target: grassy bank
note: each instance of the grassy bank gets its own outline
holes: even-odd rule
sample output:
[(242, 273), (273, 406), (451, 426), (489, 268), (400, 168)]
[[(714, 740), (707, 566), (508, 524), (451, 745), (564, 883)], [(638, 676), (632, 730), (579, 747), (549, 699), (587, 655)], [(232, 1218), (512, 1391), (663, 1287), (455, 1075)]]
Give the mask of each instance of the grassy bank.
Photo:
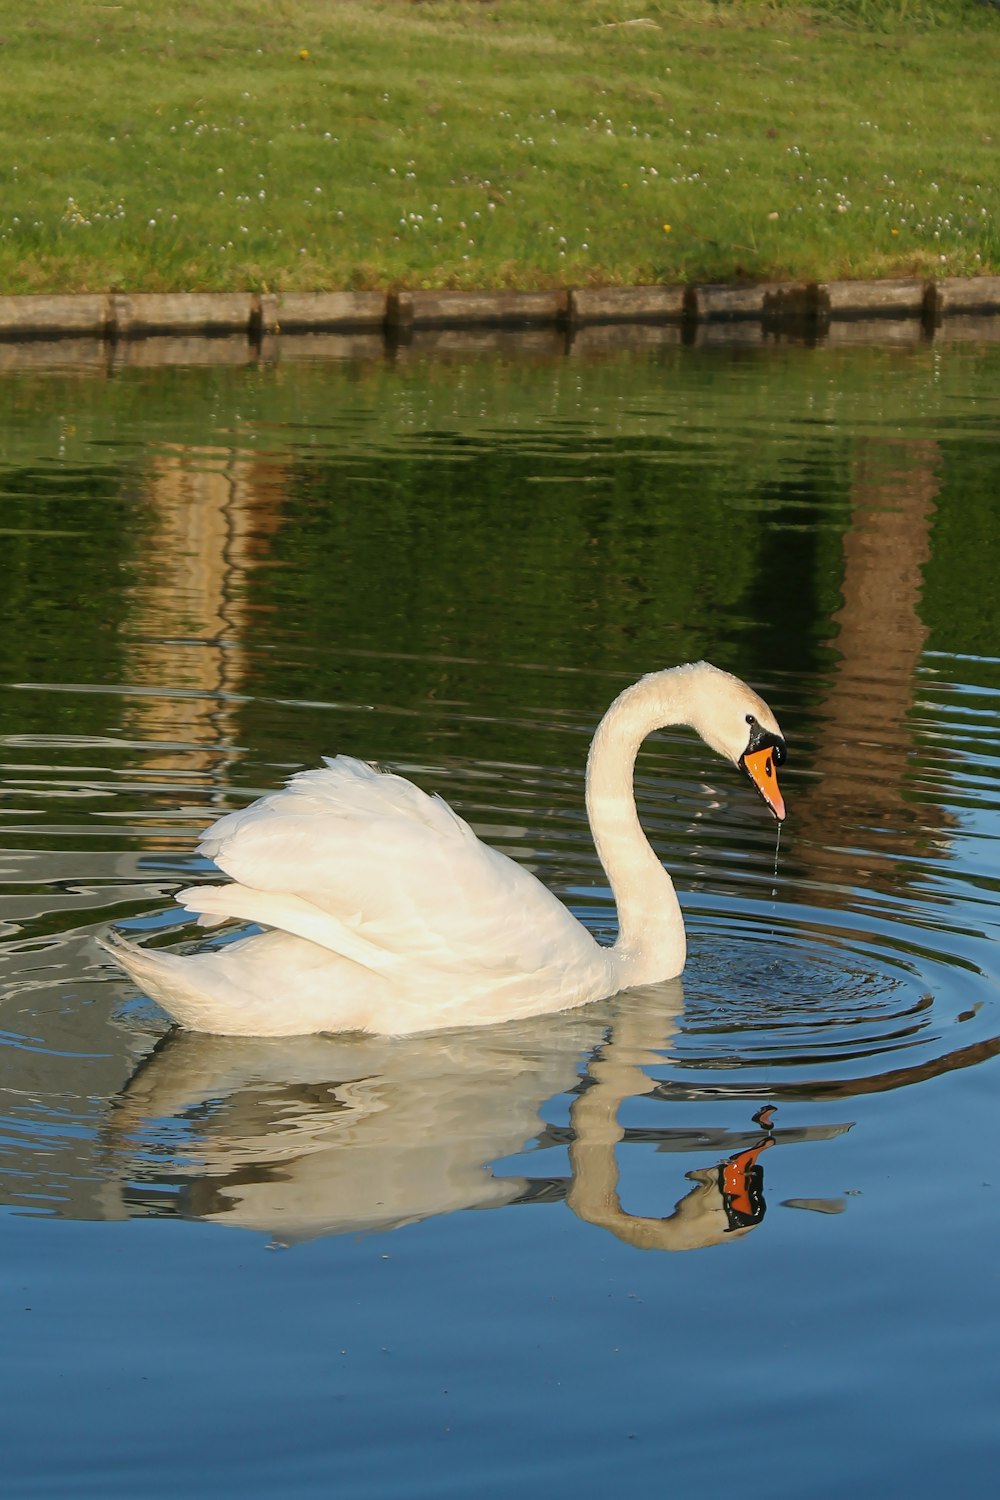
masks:
[(618, 9), (586, 0), (551, 0), (413, 4), (406, 0), (203, 0), (197, 8), (144, 0), (118, 5), (52, 0), (34, 10), (0, 0), (0, 48), (7, 106), (0, 121), (0, 291), (271, 289), (632, 283), (662, 280), (1000, 273), (997, 78), (1000, 73), (1000, 10), (968, 0), (851, 0), (644, 3)]

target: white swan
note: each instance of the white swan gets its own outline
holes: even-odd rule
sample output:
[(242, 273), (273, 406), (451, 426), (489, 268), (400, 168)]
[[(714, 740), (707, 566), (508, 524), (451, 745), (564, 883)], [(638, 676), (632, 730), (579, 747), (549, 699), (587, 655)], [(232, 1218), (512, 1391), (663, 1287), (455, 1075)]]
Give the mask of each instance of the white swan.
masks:
[(688, 724), (719, 754), (746, 770), (777, 819), (785, 817), (775, 769), (785, 757), (785, 743), (771, 709), (745, 683), (703, 661), (650, 674), (623, 692), (608, 709), (594, 736), (587, 764), (586, 803), (594, 840), (617, 904), (620, 931), (613, 947), (602, 947), (560, 901), (524, 868), (484, 844), (440, 797), (426, 795), (407, 780), (341, 755), (292, 778), (285, 788), (215, 822), (198, 848), (232, 878), (228, 884), (194, 886), (175, 898), (206, 926), (231, 918), (260, 924), (267, 930), (221, 948), (188, 956), (136, 947), (115, 935), (104, 945), (140, 986), (189, 1029), (227, 1034), (269, 1036), (352, 1030), (401, 1035), (446, 1027), (485, 1024), (569, 1008), (681, 973), (686, 951), (683, 922), (673, 883), (642, 833), (633, 796), (633, 768), (641, 742), (653, 729)]

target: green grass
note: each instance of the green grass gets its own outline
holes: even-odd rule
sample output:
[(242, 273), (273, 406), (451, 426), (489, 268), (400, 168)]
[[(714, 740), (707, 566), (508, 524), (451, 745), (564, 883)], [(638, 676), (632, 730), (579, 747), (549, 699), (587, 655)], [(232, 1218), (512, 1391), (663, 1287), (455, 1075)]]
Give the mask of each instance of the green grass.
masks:
[(1000, 74), (1000, 10), (969, 0), (731, 0), (638, 0), (631, 6), (575, 0), (414, 3), (398, 0), (202, 0), (198, 7), (134, 0), (122, 5), (53, 0), (32, 8), (0, 0), (0, 50), (6, 106), (0, 124), (0, 291), (581, 285), (705, 279), (974, 274), (1000, 271), (997, 78)]

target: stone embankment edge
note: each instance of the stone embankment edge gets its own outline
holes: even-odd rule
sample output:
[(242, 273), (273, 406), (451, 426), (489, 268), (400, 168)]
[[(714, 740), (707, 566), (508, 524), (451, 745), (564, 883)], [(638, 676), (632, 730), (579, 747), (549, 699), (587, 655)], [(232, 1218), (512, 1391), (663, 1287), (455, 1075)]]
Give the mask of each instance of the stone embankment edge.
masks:
[(674, 324), (691, 330), (706, 324), (756, 322), (768, 329), (820, 332), (840, 320), (915, 319), (930, 331), (953, 314), (1000, 316), (1000, 275), (972, 278), (791, 283), (666, 285), (567, 289), (531, 292), (423, 291), (258, 294), (252, 293), (129, 293), (0, 295), (0, 340), (95, 338), (112, 342), (154, 335), (244, 335), (253, 342), (284, 333), (325, 332), (364, 332), (403, 342), (414, 329), (553, 328), (568, 330), (600, 324)]

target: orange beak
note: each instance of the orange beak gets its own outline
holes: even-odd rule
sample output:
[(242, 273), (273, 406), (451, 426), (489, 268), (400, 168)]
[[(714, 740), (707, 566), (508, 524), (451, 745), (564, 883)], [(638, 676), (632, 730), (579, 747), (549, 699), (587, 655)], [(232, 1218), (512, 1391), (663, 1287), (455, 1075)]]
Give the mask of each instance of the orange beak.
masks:
[(746, 753), (741, 759), (741, 763), (751, 778), (763, 798), (778, 821), (783, 821), (785, 817), (785, 804), (778, 786), (774, 754), (771, 747), (765, 747), (755, 751)]

